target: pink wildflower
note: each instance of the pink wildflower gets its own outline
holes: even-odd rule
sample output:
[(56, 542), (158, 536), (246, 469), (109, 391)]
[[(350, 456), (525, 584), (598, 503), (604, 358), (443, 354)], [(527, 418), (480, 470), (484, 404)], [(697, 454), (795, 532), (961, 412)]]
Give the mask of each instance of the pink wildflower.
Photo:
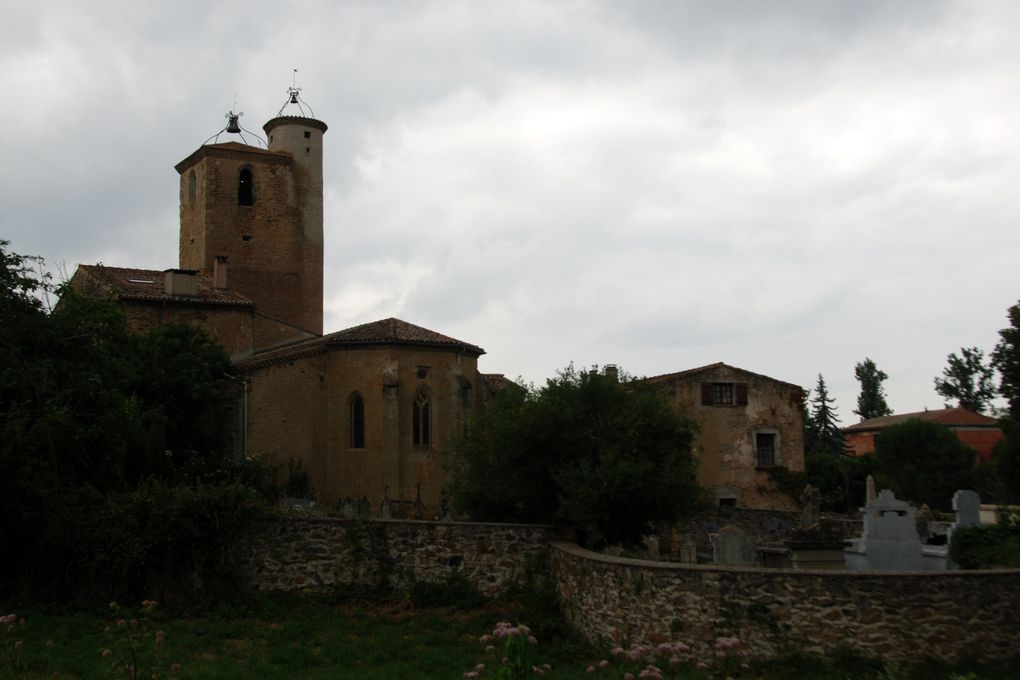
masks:
[(587, 668), (587, 672), (589, 673), (593, 673), (597, 670), (596, 669), (594, 665), (589, 665)]
[(481, 663), (480, 663), (476, 665), (475, 670), (479, 672), (483, 672), (485, 668), (485, 664)]
[(471, 679), (479, 678), (480, 677), (478, 673), (474, 671), (468, 671), (470, 672), (465, 672), (463, 675), (464, 678)]
[(624, 680), (634, 680), (634, 676), (633, 673), (627, 672), (624, 676)]
[(112, 655), (112, 650), (107, 648), (102, 650), (101, 655), (104, 657), (108, 657)]
[(618, 657), (623, 655), (627, 652), (621, 647), (616, 645), (611, 651), (611, 655)]
[(606, 659), (602, 659), (604, 660), (599, 661), (598, 666), (603, 669), (608, 667), (611, 663)]
[(495, 649), (496, 648), (492, 645), (487, 645), (489, 646), (486, 646), (484, 651), (487, 653), (492, 653)]
[(529, 643), (534, 646), (538, 644), (538, 641), (536, 637), (530, 634), (527, 638)]
[(675, 672), (680, 664), (681, 660), (678, 656), (675, 655), (670, 657), (669, 661), (670, 669)]

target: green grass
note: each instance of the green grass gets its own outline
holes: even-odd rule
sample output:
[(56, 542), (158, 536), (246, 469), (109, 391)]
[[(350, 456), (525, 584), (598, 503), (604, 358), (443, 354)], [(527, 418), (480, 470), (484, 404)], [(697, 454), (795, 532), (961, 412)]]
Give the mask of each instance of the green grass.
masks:
[[(152, 660), (160, 678), (249, 680), (254, 678), (391, 680), (403, 678), (459, 678), (481, 661), (490, 668), (484, 677), (493, 677), (500, 655), (485, 654), (477, 639), (501, 620), (519, 621), (524, 615), (521, 604), (493, 604), (471, 609), (414, 609), (409, 601), (364, 604), (292, 597), (267, 597), (197, 616), (155, 610), (136, 625), (117, 626), (117, 617), (139, 617), (140, 611), (86, 612), (37, 606), (15, 611), (26, 620), (12, 631), (0, 630), (0, 679), (23, 676), (12, 674), (13, 643), (22, 640), (19, 652), (28, 678), (74, 678), (126, 677), (116, 663), (130, 656), (125, 642), (133, 636), (137, 643), (141, 668), (148, 669)], [(830, 660), (800, 656), (756, 665), (734, 677), (772, 679), (776, 678), (905, 680), (912, 677), (937, 680), (974, 672), (967, 680), (1020, 678), (1020, 668), (971, 667), (956, 669), (932, 666), (903, 669), (843, 654)], [(592, 678), (586, 666), (606, 654), (569, 635), (561, 624), (547, 620), (534, 626), (541, 639), (529, 663), (551, 664), (554, 678)], [(718, 676), (687, 668), (679, 677), (705, 679)], [(613, 667), (593, 676), (620, 678), (623, 670)], [(156, 631), (165, 631), (165, 643), (155, 644)], [(172, 663), (180, 663), (179, 672), (170, 672)], [(104, 658), (103, 649), (114, 650)]]

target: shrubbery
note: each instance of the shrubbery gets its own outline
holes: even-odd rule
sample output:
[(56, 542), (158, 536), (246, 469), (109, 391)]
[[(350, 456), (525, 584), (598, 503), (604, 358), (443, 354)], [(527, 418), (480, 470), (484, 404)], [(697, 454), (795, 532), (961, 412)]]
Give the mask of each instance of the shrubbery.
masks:
[(578, 371), (570, 366), (540, 388), (506, 387), (483, 414), (473, 421), (455, 451), (453, 492), (456, 506), (475, 520), (574, 524), (584, 530), (588, 545), (638, 544), (655, 522), (672, 522), (696, 507), (700, 498), (692, 452), (694, 424), (677, 414), (659, 391), (640, 381), (620, 382), (596, 370)]
[(1001, 516), (998, 524), (987, 526), (962, 528), (953, 532), (949, 553), (950, 558), (963, 569), (1012, 568), (1020, 567), (1020, 516)]
[(252, 484), (268, 482), (263, 470), (231, 461), (223, 424), (238, 391), (230, 362), (222, 348), (195, 327), (169, 324), (141, 334), (129, 333), (122, 311), (111, 302), (81, 296), (64, 286), (58, 306), (50, 312), (42, 300), (51, 291), (47, 280), (34, 272), (39, 260), (10, 253), (0, 242), (0, 438), (0, 593), (52, 598), (101, 598), (128, 601), (174, 593), (199, 592), (206, 586), (232, 582), (230, 546), (259, 507)]

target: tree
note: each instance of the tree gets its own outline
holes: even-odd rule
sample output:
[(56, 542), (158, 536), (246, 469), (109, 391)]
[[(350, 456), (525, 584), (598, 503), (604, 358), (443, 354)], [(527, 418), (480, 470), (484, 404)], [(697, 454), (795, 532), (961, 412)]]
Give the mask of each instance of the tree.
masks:
[(891, 489), (901, 498), (942, 510), (949, 510), (952, 497), (956, 490), (971, 488), (972, 470), (976, 456), (975, 451), (962, 443), (952, 430), (942, 425), (918, 419), (911, 420), (884, 428), (876, 441), (875, 457), (879, 483)]
[(812, 452), (827, 453), (833, 455), (840, 455), (844, 453), (844, 439), (839, 426), (839, 422), (833, 398), (829, 397), (827, 387), (823, 377), (819, 373), (814, 395), (810, 401), (813, 408), (805, 422), (805, 449)]
[(1015, 418), (1020, 418), (1020, 302), (1008, 309), (1008, 315), (1010, 326), (999, 331), (1000, 340), (992, 352), (991, 362), (993, 367), (1000, 373), (1000, 392), (1008, 401), (1010, 415)]
[(996, 447), (994, 462), (1004, 501), (1015, 503), (1020, 502), (1020, 302), (1008, 310), (1010, 326), (999, 331), (1000, 339), (993, 351), (991, 362), (1000, 374), (1000, 392), (1008, 403), (1008, 417), (1002, 419), (1001, 424), (1005, 437)]
[[(117, 524), (120, 538), (130, 534), (134, 544), (116, 543), (122, 566), (137, 579), (174, 565), (191, 574), (185, 562), (156, 564), (148, 546), (175, 531), (185, 538), (194, 534), (197, 516), (221, 539), (229, 529), (224, 514), (230, 506), (246, 512), (252, 489), (227, 483), (235, 472), (223, 445), (223, 417), (231, 406), (235, 384), (229, 377), (230, 363), (222, 349), (194, 327), (166, 325), (144, 334), (129, 334), (122, 310), (109, 301), (81, 296), (64, 286), (58, 306), (49, 313), (40, 298), (49, 291), (48, 279), (28, 265), (42, 261), (8, 252), (7, 243), (0, 241), (0, 478), (0, 574), (0, 598), (16, 587), (54, 597), (70, 591), (93, 592), (89, 579), (117, 581), (118, 575), (100, 566), (106, 548), (95, 538)], [(131, 498), (142, 499), (162, 523), (158, 537), (151, 528), (137, 529)], [(215, 501), (216, 523), (192, 502), (174, 505), (177, 496)], [(196, 551), (218, 550), (216, 546), (202, 544)], [(167, 551), (159, 559), (170, 559), (176, 551)]]
[(512, 386), (503, 390), (485, 412), (475, 419), (455, 448), (452, 489), (455, 506), (476, 520), (568, 523), (585, 529), (588, 544), (638, 544), (656, 522), (673, 522), (695, 507), (700, 495), (692, 452), (693, 424), (675, 412), (660, 392), (640, 381), (619, 382), (595, 370), (578, 372), (572, 365), (547, 381), (543, 388)]
[(957, 400), (959, 406), (980, 413), (984, 413), (995, 394), (992, 369), (986, 365), (983, 352), (977, 347), (961, 348), (960, 357), (953, 353), (948, 356), (948, 363), (943, 372), (943, 378), (934, 378), (936, 392), (945, 398)]
[(857, 409), (853, 412), (859, 415), (862, 421), (892, 414), (892, 410), (887, 405), (882, 384), (888, 377), (886, 373), (877, 368), (876, 364), (869, 358), (865, 358), (865, 361), (855, 364), (855, 376), (861, 387), (857, 402)]

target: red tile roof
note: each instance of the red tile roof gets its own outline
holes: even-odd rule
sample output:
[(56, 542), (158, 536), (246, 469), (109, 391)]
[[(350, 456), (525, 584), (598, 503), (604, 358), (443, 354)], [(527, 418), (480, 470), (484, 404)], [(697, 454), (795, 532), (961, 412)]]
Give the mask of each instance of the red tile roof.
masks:
[(843, 431), (848, 433), (878, 430), (888, 426), (902, 423), (912, 419), (918, 419), (941, 424), (951, 427), (977, 427), (998, 428), (999, 424), (997, 420), (962, 407), (951, 408), (892, 415), (869, 419), (858, 424), (847, 427)]
[(477, 357), (485, 353), (482, 348), (395, 318), (389, 318), (343, 330), (319, 337), (302, 340), (286, 345), (257, 352), (248, 358), (237, 362), (238, 366), (250, 369), (323, 353), (331, 348), (341, 349), (391, 345), (396, 345), (453, 350)]
[[(176, 302), (238, 306), (253, 306), (253, 302), (236, 291), (225, 289), (215, 289), (211, 278), (197, 273), (197, 296), (171, 296), (165, 292), (165, 272), (158, 270), (112, 267), (100, 265), (79, 265), (71, 283), (77, 290), (129, 301)], [(93, 291), (90, 286), (99, 288)], [(79, 280), (79, 275), (85, 278)]]
[(329, 334), (325, 338), (330, 346), (374, 344), (406, 344), (439, 346), (455, 348), (478, 357), (485, 351), (481, 348), (396, 318), (388, 318)]

